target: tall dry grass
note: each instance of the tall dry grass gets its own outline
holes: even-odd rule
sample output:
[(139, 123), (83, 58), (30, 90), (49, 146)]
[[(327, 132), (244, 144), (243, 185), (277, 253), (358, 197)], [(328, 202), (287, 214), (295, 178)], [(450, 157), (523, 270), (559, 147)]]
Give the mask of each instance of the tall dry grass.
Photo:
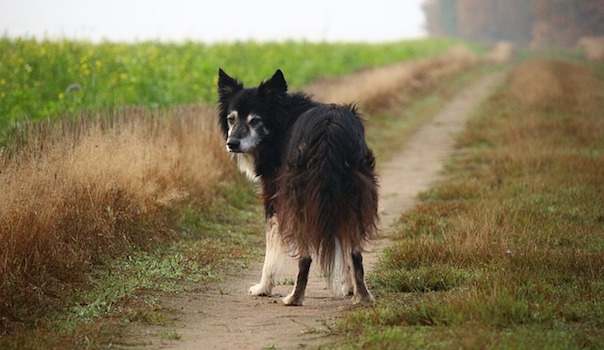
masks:
[(171, 109), (160, 113), (136, 109), (125, 110), (96, 120), (82, 118), (79, 123), (52, 123), (28, 128), (16, 139), (21, 140), (21, 146), (10, 150), (10, 157), (5, 153), (0, 169), (0, 326), (22, 320), (31, 322), (31, 315), (39, 314), (56, 303), (65, 301), (80, 284), (86, 284), (86, 275), (95, 265), (127, 253), (135, 247), (145, 247), (155, 240), (171, 235), (168, 206), (181, 201), (210, 202), (217, 186), (229, 172), (228, 160), (217, 127), (214, 109), (191, 106)]
[(363, 70), (356, 74), (344, 76), (337, 79), (319, 80), (303, 90), (321, 101), (331, 103), (358, 103), (361, 108), (368, 113), (382, 113), (394, 106), (398, 108), (409, 104), (418, 92), (424, 92), (440, 81), (478, 63), (478, 57), (466, 48), (461, 46), (453, 48), (442, 57), (429, 59), (402, 62), (382, 67)]

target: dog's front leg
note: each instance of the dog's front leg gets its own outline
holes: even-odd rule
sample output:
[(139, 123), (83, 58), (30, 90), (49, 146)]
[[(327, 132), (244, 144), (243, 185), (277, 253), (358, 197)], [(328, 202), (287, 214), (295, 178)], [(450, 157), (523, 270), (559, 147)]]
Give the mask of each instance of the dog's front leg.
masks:
[(270, 296), (275, 285), (275, 281), (277, 270), (283, 257), (284, 252), (279, 234), (279, 226), (276, 218), (273, 216), (267, 220), (266, 235), (266, 248), (264, 264), (262, 271), (262, 275), (260, 283), (256, 284), (249, 288), (249, 294), (257, 296)]

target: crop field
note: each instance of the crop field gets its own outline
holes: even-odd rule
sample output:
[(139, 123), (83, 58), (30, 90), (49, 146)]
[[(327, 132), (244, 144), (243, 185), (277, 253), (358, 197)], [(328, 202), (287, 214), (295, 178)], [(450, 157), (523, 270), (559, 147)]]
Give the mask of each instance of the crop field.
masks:
[(124, 44), (110, 43), (96, 44), (68, 41), (39, 41), (32, 39), (0, 39), (0, 131), (23, 119), (36, 120), (76, 114), (82, 111), (105, 111), (114, 107), (130, 106), (163, 107), (178, 104), (214, 102), (218, 66), (245, 81), (257, 83), (271, 74), (278, 68), (282, 68), (291, 87), (301, 87), (318, 78), (332, 77), (371, 66), (380, 66), (398, 61), (430, 57), (446, 52), (455, 42), (451, 40), (433, 39), (374, 45), (364, 44), (320, 44), (299, 42), (269, 43), (244, 42), (232, 44), (216, 44), (208, 45), (196, 43), (168, 44), (149, 42), (137, 44)]
[(447, 164), (443, 180), (421, 195), (418, 207), (402, 215), (400, 227), (392, 238), (393, 244), (369, 280), (378, 300), (375, 306), (363, 307), (346, 316), (336, 332), (348, 339), (335, 348), (391, 349), (410, 348), (453, 349), (600, 349), (604, 347), (604, 118), (603, 69), (557, 60), (531, 60), (516, 67), (510, 74), (505, 86), (475, 113), (466, 130), (458, 139), (459, 154)]

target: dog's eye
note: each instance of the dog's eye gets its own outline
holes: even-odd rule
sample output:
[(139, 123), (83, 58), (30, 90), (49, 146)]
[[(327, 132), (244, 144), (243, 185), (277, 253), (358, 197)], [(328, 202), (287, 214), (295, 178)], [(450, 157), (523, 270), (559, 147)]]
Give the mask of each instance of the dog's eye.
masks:
[(235, 116), (233, 115), (228, 115), (226, 119), (227, 119), (227, 123), (231, 126), (235, 123)]
[(260, 118), (251, 118), (248, 122), (249, 125), (253, 127), (257, 126), (261, 122)]

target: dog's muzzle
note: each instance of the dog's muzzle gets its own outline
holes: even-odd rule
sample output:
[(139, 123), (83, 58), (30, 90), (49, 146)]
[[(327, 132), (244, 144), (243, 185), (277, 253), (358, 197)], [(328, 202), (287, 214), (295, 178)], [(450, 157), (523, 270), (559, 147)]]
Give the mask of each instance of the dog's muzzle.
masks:
[(228, 139), (227, 142), (226, 147), (227, 145), (227, 150), (230, 152), (236, 153), (241, 152), (240, 149), (240, 144), (241, 144), (240, 140), (236, 139)]

